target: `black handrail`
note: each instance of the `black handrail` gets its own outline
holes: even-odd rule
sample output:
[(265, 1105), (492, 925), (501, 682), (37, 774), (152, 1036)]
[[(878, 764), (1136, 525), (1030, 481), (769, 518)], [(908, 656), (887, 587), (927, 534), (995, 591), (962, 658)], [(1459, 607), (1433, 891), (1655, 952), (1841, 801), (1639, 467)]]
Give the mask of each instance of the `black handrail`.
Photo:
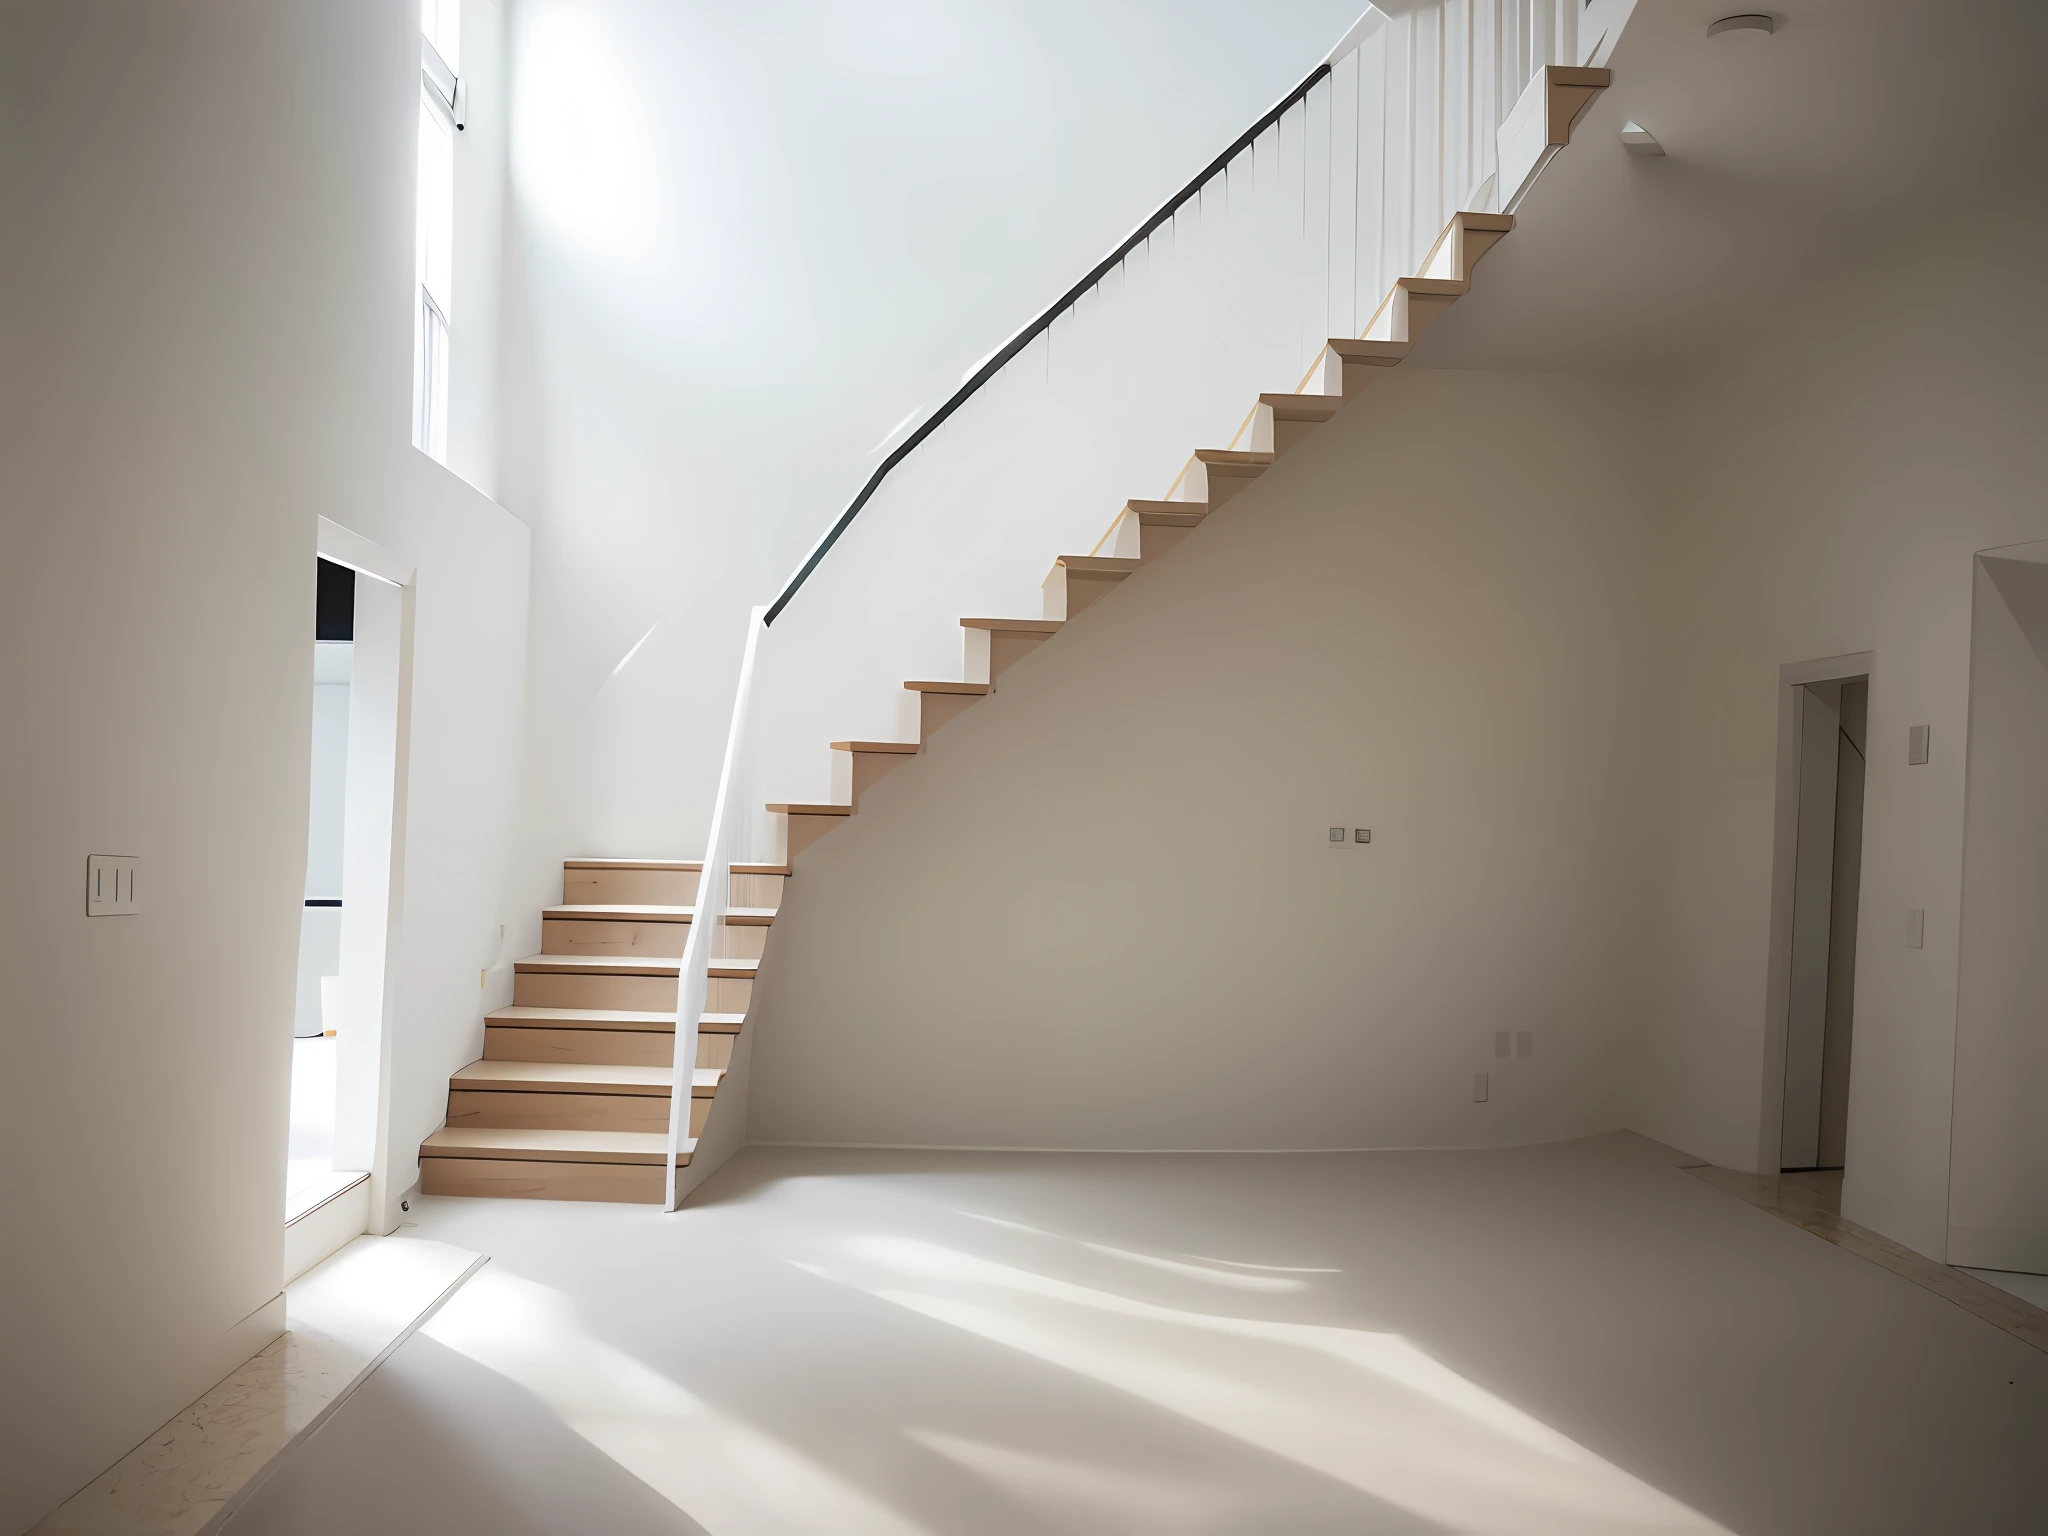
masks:
[(881, 463), (851, 503), (815, 547), (766, 612), (763, 623), (771, 625), (893, 469), (976, 392), (1153, 233), (1202, 190), (1207, 183), (1331, 73), (1331, 65), (1325, 61), (1274, 106), (1072, 288), (992, 356), (952, 396)]

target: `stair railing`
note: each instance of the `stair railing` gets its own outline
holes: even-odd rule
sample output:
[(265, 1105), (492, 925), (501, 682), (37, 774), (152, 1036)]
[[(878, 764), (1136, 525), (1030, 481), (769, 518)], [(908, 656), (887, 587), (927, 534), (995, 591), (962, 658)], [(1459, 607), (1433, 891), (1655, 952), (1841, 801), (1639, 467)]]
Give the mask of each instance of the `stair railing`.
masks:
[[(683, 1194), (709, 1173), (721, 1157), (696, 1162), (690, 1130), (701, 1021), (708, 1004), (711, 968), (724, 938), (724, 919), (730, 907), (731, 868), (751, 846), (748, 801), (759, 799), (750, 766), (748, 725), (758, 643), (765, 630), (766, 607), (755, 607), (750, 616), (723, 762), (699, 878), (695, 907), (679, 968), (671, 1106), (667, 1148), (665, 1209), (675, 1211)], [(693, 1153), (689, 1177), (679, 1179), (678, 1156), (687, 1149)]]

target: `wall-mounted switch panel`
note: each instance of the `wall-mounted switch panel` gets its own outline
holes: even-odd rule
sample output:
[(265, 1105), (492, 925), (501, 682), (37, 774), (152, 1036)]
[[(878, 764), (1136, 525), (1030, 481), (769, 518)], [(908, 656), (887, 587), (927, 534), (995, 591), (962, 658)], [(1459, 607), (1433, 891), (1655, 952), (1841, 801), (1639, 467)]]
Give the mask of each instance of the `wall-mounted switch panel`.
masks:
[(1347, 840), (1345, 827), (1333, 826), (1328, 829), (1328, 842), (1333, 845), (1343, 845)]
[(1930, 725), (1915, 725), (1909, 729), (1909, 765), (1926, 765), (1929, 761)]
[(1370, 829), (1357, 827), (1354, 831), (1354, 842), (1361, 844), (1367, 844), (1371, 842), (1372, 836)]
[(1522, 1030), (1517, 1033), (1516, 1042), (1516, 1056), (1521, 1059), (1528, 1059), (1533, 1057), (1533, 1030)]
[(1510, 1042), (1511, 1037), (1509, 1031), (1502, 1030), (1495, 1033), (1494, 1046), (1494, 1054), (1496, 1058), (1507, 1058), (1511, 1055)]
[(87, 916), (136, 914), (139, 910), (136, 898), (136, 876), (139, 859), (134, 856), (90, 855), (88, 861)]
[(1925, 909), (1910, 909), (1907, 914), (1906, 931), (1907, 947), (1914, 949), (1924, 949), (1925, 925)]
[(1488, 1101), (1489, 1093), (1489, 1074), (1485, 1072), (1475, 1073), (1473, 1080), (1472, 1099), (1473, 1103), (1484, 1103)]

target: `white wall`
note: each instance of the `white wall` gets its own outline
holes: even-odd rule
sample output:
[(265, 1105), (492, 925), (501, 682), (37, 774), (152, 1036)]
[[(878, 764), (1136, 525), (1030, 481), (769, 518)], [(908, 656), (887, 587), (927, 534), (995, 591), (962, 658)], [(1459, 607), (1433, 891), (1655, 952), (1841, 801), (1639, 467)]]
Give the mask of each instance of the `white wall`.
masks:
[(1959, 963), (1955, 1104), (1949, 1222), (1951, 1263), (2048, 1274), (2048, 1122), (2040, 1112), (2040, 1096), (2048, 1074), (2048, 954), (2040, 940), (2048, 919), (2048, 718), (2048, 545), (2006, 550), (1978, 562), (1973, 607), (1968, 782)]
[[(11, 809), (0, 830), (0, 1159), (4, 1159), (0, 1445), (0, 1531), (25, 1528), (225, 1374), (277, 1330), (293, 984), (307, 845), (316, 517), (325, 514), (420, 560), (413, 806), (447, 831), (414, 840), (408, 877), (432, 923), (407, 934), (400, 1044), (437, 1072), (475, 1020), (483, 935), (496, 927), (492, 859), (510, 844), (524, 600), (523, 528), (409, 447), (417, 8), (403, 0), (350, 4), (198, 0), (151, 6), (52, 0), (0, 8), (0, 322), (0, 461), (9, 466), (0, 518), (0, 647), (7, 653), (0, 787)], [(86, 854), (139, 854), (141, 914), (88, 920), (78, 893)], [(424, 1089), (399, 1089), (409, 1134)]]
[(522, 954), (504, 935), (532, 915), (511, 889), (519, 828), (530, 536), (524, 524), (416, 452), (401, 461), (401, 516), (360, 518), (356, 529), (417, 566), (401, 943), (386, 961), (393, 969), (389, 1208), (371, 1218), (386, 1231), (399, 1218), (394, 1201), (417, 1181), (417, 1144), (446, 1119), (448, 1074), (482, 1055), (483, 1012), (512, 1001), (512, 961)]
[[(802, 856), (773, 935), (757, 996), (750, 1133), (756, 1140), (1088, 1147), (1307, 1147), (1508, 1143), (1582, 1134), (1620, 1123), (1615, 1054), (1631, 999), (1636, 711), (1643, 688), (1642, 511), (1626, 478), (1626, 439), (1601, 393), (1568, 378), (1401, 370), (1371, 390), (1169, 555), (1090, 609), (863, 799), (859, 815)], [(1494, 1058), (1499, 1029), (1536, 1031), (1533, 1060)], [(1372, 844), (1329, 847), (1327, 826), (1370, 826)], [(1476, 1071), (1494, 1073), (1490, 1103), (1471, 1102)]]
[[(1645, 387), (1644, 435), (1654, 441), (1668, 507), (1657, 587), (1658, 759), (1670, 765), (1654, 845), (1653, 926), (1630, 1124), (1722, 1165), (1756, 1166), (1771, 1064), (1764, 1054), (1779, 666), (1870, 649), (1869, 743), (1845, 1214), (1935, 1257), (1944, 1253), (1956, 992), (1973, 552), (2048, 536), (2048, 446), (2038, 429), (2048, 398), (2037, 360), (2048, 308), (2037, 277), (2048, 243), (2037, 201), (2002, 184), (1996, 197), (1928, 214), (1903, 244), (1848, 259), (1825, 290), (1788, 294), (1777, 310), (1753, 313), (1724, 349), (1658, 391)], [(1908, 728), (1932, 725), (1932, 761), (1906, 765)], [(1926, 909), (1926, 948), (1905, 947), (1907, 909)]]
[(884, 7), (670, 4), (647, 0), (522, 0), (511, 8), (512, 142), (503, 493), (537, 531), (527, 876), (532, 902), (559, 899), (559, 859), (574, 854), (693, 855), (701, 851), (748, 607), (769, 600), (856, 488), (905, 414), (943, 399), (973, 365), (1076, 279), (1306, 73), (1363, 9), (1357, 0), (1295, 0), (1250, 14), (1228, 3), (896, 4)]

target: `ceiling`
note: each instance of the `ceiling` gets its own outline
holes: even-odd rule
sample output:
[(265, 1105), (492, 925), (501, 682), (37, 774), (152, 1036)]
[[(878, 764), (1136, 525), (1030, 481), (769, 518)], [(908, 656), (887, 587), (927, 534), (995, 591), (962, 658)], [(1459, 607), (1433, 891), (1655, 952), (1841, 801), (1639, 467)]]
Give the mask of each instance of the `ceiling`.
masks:
[[(1709, 21), (1743, 8), (1729, 0), (1640, 0), (1613, 55), (1614, 86), (1596, 99), (1519, 210), (1517, 233), (1489, 255), (1471, 295), (1445, 315), (1416, 348), (1425, 366), (1523, 369), (1646, 365), (1749, 319), (1785, 292), (1815, 283), (1856, 259), (1859, 247), (1899, 237), (2002, 178), (2031, 186), (2048, 131), (2048, 0), (1781, 0), (1776, 34), (1706, 35)], [(1618, 132), (1631, 119), (1651, 130), (1668, 153), (1639, 158), (1623, 148)]]

